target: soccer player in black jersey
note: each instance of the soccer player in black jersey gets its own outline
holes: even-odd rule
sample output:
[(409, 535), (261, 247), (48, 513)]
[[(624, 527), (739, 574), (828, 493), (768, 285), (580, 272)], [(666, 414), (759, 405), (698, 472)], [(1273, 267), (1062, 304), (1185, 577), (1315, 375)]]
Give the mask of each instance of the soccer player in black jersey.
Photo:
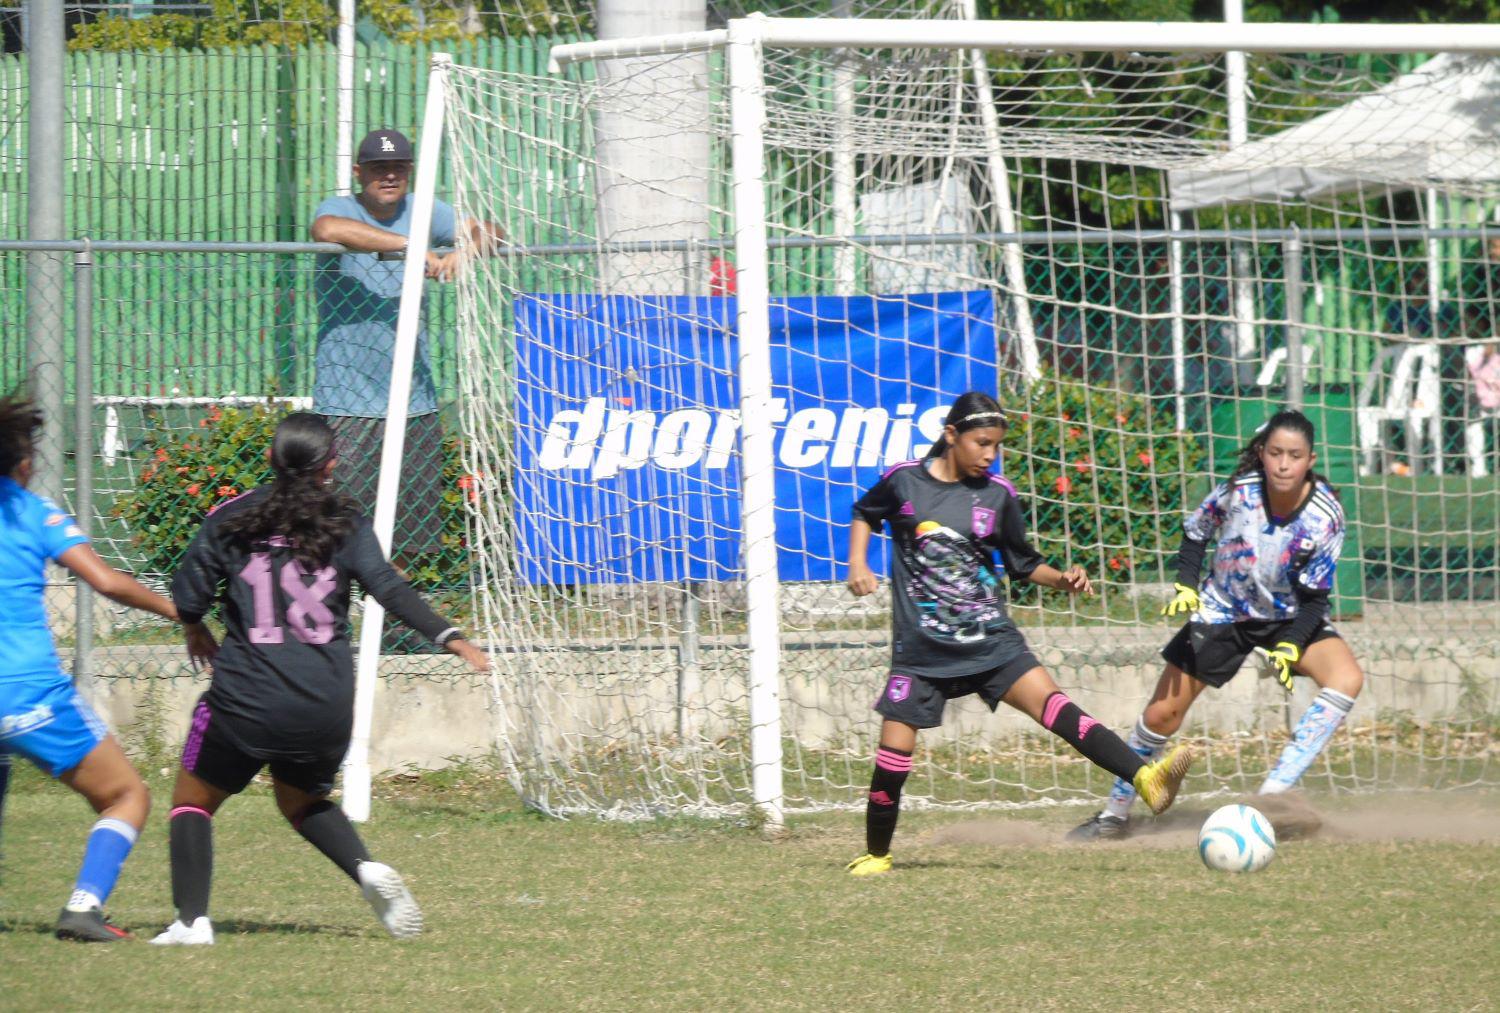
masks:
[(294, 412), (277, 425), (270, 453), (275, 480), (226, 503), (210, 514), (187, 551), (172, 584), (172, 595), (195, 655), (212, 651), (213, 637), (200, 620), (219, 602), (226, 635), (213, 658), (211, 683), (194, 710), (173, 795), (170, 823), (172, 890), (177, 919), (152, 942), (165, 945), (212, 944), (214, 931), (207, 916), (212, 863), (211, 818), (227, 797), (242, 791), (262, 767), (269, 765), (278, 808), (298, 832), (356, 882), (390, 933), (401, 939), (421, 932), (421, 913), (396, 871), (372, 860), (350, 821), (327, 797), (351, 737), (354, 683), (348, 616), (352, 582), (356, 580), (390, 612), (479, 671), (488, 670), (487, 656), (432, 610), (389, 563), (367, 518), (328, 482), (336, 462), (333, 430), (319, 415)]
[[(1226, 685), (1254, 649), (1264, 649), (1284, 689), (1291, 690), (1293, 672), (1311, 677), (1321, 690), (1293, 730), (1292, 738), (1258, 790), (1263, 796), (1290, 790), (1324, 748), (1351, 709), (1363, 685), (1363, 674), (1350, 649), (1327, 620), (1329, 596), (1345, 532), (1345, 514), (1331, 485), (1313, 470), (1315, 430), (1309, 418), (1294, 410), (1274, 414), (1243, 451), (1232, 477), (1216, 486), (1185, 524), (1174, 597), (1161, 613), (1189, 619), (1162, 651), (1166, 664), (1151, 698), (1128, 740), (1132, 749), (1148, 759), (1162, 752), (1202, 689)], [(1130, 809), (1136, 793), (1131, 785), (1117, 780), (1105, 808), (1069, 833), (1070, 841), (1116, 839), (1127, 835)], [(1205, 556), (1211, 557), (1207, 576), (1201, 575)]]
[(918, 730), (940, 726), (946, 701), (976, 693), (993, 711), (1002, 701), (1030, 716), (1099, 766), (1134, 783), (1157, 813), (1168, 808), (1193, 758), (1186, 746), (1151, 764), (1140, 759), (1121, 739), (1070, 701), (1032, 654), (1005, 607), (994, 553), (998, 550), (1009, 577), (1072, 593), (1091, 593), (1091, 582), (1080, 566), (1062, 572), (1045, 563), (1028, 541), (1019, 495), (1009, 481), (991, 472), (1006, 425), (999, 403), (980, 391), (958, 397), (947, 416), (944, 432), (925, 458), (893, 466), (855, 505), (850, 538), (848, 586), (857, 596), (875, 592), (878, 583), (866, 560), (871, 532), (889, 523), (892, 535), (892, 657), (889, 678), (874, 708), (883, 719), (866, 814), (866, 851), (846, 866), (851, 875), (866, 876), (890, 871), (890, 846), (898, 819), (901, 790), (909, 774)]

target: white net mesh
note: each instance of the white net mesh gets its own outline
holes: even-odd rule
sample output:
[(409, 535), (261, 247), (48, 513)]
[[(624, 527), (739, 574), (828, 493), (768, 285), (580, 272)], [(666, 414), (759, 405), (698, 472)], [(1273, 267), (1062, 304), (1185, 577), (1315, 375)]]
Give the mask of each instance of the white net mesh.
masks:
[[(1301, 349), (1303, 404), (1319, 427), (1319, 466), (1341, 489), (1351, 524), (1334, 610), (1369, 679), (1350, 723), (1307, 778), (1312, 789), (1495, 784), (1497, 696), (1495, 416), (1464, 377), (1491, 341), (1491, 267), (1482, 227), (1493, 213), (1494, 141), (1463, 126), (1489, 81), (1488, 61), (1369, 57), (1252, 60), (1248, 144), (1230, 152), (1221, 62), (1202, 55), (992, 54), (981, 77), (969, 52), (848, 49), (765, 53), (766, 187), (776, 422), (783, 768), (789, 809), (861, 802), (889, 650), (888, 598), (852, 599), (842, 588), (848, 506), (889, 464), (924, 452), (955, 394), (994, 389), (1015, 412), (1002, 466), (1028, 502), (1035, 542), (1049, 561), (1087, 566), (1101, 592), (1091, 601), (1013, 589), (1012, 610), (1051, 673), (1090, 712), (1123, 731), (1149, 696), (1170, 630), (1157, 618), (1182, 520), (1286, 394), (1288, 344)], [(501, 747), (525, 795), (550, 811), (715, 811), (749, 803), (747, 644), (741, 538), (729, 91), (719, 53), (582, 64), (558, 79), (457, 68), (448, 76), (449, 149), (460, 213), (501, 224), (513, 245), (460, 281), (461, 377), (480, 615), (500, 654), (495, 698)], [(991, 715), (971, 697), (922, 739), (909, 797), (944, 806), (1096, 799), (1109, 779), (1017, 714)], [(1291, 697), (1252, 670), (1195, 705), (1186, 731), (1211, 747), (1194, 789), (1255, 788), (1313, 691), (1304, 685)], [(1394, 135), (1376, 157), (1366, 140), (1452, 95), (1463, 97), (1443, 128), (1405, 149)], [(1318, 135), (1320, 116), (1343, 116), (1316, 152), (1282, 131)]]

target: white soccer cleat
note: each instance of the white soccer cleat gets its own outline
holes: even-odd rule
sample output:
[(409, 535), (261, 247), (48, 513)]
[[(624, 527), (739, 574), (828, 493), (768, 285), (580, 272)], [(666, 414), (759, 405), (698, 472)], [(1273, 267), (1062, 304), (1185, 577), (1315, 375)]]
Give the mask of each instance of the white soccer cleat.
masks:
[(152, 945), (211, 945), (215, 942), (212, 924), (207, 916), (201, 916), (194, 920), (191, 926), (185, 925), (179, 920), (175, 920), (162, 932), (150, 941)]
[(420, 934), (423, 926), (422, 915), (414, 899), (397, 872), (387, 865), (367, 860), (358, 866), (358, 877), (364, 896), (391, 935), (399, 939), (412, 938)]

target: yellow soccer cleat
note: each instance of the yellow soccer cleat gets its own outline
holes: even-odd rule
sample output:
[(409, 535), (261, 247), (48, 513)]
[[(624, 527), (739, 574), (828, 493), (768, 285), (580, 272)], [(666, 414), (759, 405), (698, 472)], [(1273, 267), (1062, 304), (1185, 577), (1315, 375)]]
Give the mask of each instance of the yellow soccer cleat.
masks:
[(1141, 767), (1133, 779), (1133, 784), (1141, 799), (1157, 814), (1164, 812), (1174, 801), (1182, 781), (1196, 758), (1191, 744), (1181, 744), (1159, 760)]
[(892, 858), (890, 853), (879, 857), (866, 852), (847, 864), (846, 871), (853, 876), (871, 876), (885, 873), (890, 871), (892, 867)]

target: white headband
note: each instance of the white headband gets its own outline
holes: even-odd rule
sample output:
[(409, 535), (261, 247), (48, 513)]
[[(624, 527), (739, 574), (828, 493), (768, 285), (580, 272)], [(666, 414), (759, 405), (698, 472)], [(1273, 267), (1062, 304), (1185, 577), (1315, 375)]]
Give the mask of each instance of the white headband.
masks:
[(958, 425), (977, 420), (987, 418), (995, 418), (1003, 420), (1003, 412), (999, 411), (988, 411), (968, 415), (949, 424), (952, 425)]

